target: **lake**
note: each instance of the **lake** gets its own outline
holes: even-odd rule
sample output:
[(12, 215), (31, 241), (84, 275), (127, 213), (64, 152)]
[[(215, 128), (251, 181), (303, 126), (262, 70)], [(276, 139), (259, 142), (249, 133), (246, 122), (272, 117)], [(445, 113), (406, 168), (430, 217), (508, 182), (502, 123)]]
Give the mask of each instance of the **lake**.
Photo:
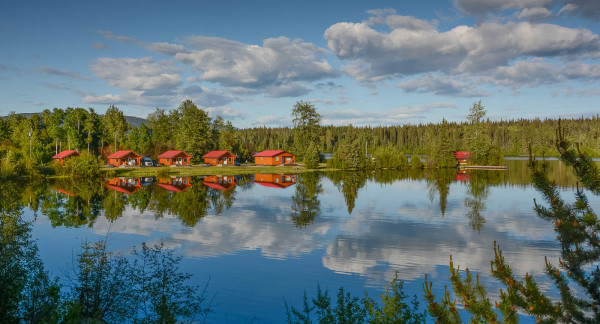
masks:
[[(23, 205), (24, 218), (33, 222), (33, 236), (38, 242), (40, 256), (47, 270), (68, 286), (67, 275), (84, 241), (106, 240), (109, 249), (126, 255), (144, 242), (150, 244), (161, 243), (182, 257), (180, 268), (193, 275), (193, 283), (203, 286), (208, 281), (207, 291), (213, 298), (213, 312), (208, 319), (208, 323), (280, 323), (286, 321), (284, 300), (300, 308), (304, 291), (309, 297), (316, 296), (317, 285), (335, 295), (340, 287), (361, 298), (367, 291), (371, 297), (381, 293), (397, 272), (409, 295), (417, 294), (424, 308), (422, 284), (426, 273), (433, 282), (434, 293), (440, 298), (449, 282), (449, 258), (451, 254), (455, 264), (479, 273), (492, 298), (497, 297), (502, 285), (489, 277), (494, 241), (500, 245), (508, 262), (520, 278), (531, 273), (550, 295), (556, 295), (552, 283), (544, 274), (544, 257), (556, 264), (561, 253), (553, 224), (535, 216), (533, 198), (542, 203), (542, 195), (532, 187), (526, 161), (506, 160), (507, 171), (474, 171), (440, 170), (306, 173), (300, 174), (261, 174), (237, 176), (119, 178), (79, 181), (69, 180), (2, 182), (2, 201), (13, 200)], [(568, 169), (558, 161), (549, 161), (549, 178), (556, 180), (566, 200), (572, 203), (576, 180)], [(592, 206), (598, 210), (600, 200), (590, 195)]]

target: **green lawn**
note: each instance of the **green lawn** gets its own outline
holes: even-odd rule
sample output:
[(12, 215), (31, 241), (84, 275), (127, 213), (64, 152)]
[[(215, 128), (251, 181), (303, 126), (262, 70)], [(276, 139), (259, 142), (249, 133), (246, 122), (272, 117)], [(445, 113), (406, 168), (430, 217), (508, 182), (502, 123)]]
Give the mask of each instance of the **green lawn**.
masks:
[(216, 167), (218, 166), (202, 166), (180, 167), (149, 167), (107, 168), (102, 168), (102, 171), (115, 176), (135, 177), (140, 176), (154, 176), (171, 175), (188, 176), (211, 175), (233, 175), (244, 174), (267, 173), (282, 173), (289, 174), (316, 171), (325, 171), (324, 164), (317, 169), (307, 169), (303, 166), (259, 166), (249, 165)]

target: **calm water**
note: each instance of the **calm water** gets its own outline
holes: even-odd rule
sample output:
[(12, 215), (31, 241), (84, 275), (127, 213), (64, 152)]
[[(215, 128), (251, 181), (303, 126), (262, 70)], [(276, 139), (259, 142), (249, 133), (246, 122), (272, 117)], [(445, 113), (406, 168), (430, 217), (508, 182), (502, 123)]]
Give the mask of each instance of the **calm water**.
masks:
[[(209, 293), (214, 295), (214, 312), (209, 318), (210, 323), (279, 323), (285, 320), (284, 299), (299, 307), (304, 291), (314, 296), (317, 284), (334, 294), (340, 286), (360, 297), (367, 291), (372, 297), (381, 292), (397, 271), (410, 295), (417, 294), (421, 301), (423, 277), (426, 273), (432, 278), (436, 295), (441, 297), (449, 276), (449, 255), (453, 256), (455, 264), (480, 273), (492, 297), (497, 296), (500, 284), (488, 278), (494, 240), (500, 244), (509, 263), (518, 275), (533, 274), (543, 288), (550, 289), (552, 285), (543, 274), (544, 256), (556, 264), (560, 253), (552, 223), (537, 218), (533, 210), (533, 198), (541, 199), (541, 195), (532, 188), (525, 161), (507, 161), (508, 171), (446, 172), (377, 172), (369, 173), (345, 172), (293, 175), (267, 175), (160, 178), (118, 178), (80, 183), (68, 181), (25, 183), (2, 183), (3, 188), (17, 188), (1, 194), (20, 195), (19, 199), (29, 207), (24, 210), (25, 218), (34, 221), (33, 234), (38, 241), (41, 257), (52, 274), (60, 277), (71, 267), (82, 242), (107, 239), (110, 250), (126, 253), (143, 242), (154, 243), (163, 242), (183, 258), (182, 269), (193, 274), (195, 282), (202, 285), (209, 280)], [(569, 171), (557, 161), (550, 161), (550, 176), (562, 187), (567, 201), (571, 201), (575, 180)], [(591, 197), (593, 207), (599, 208), (599, 199)]]

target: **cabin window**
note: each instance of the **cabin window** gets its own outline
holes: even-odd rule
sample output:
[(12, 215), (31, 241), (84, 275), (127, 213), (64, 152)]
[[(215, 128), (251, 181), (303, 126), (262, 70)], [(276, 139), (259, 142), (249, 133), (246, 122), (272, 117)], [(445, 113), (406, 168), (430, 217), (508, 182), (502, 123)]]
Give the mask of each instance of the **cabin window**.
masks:
[(275, 157), (275, 161), (279, 161), (279, 157)]
[(231, 183), (232, 181), (232, 179), (230, 178), (228, 178), (228, 182)]
[(187, 185), (188, 181), (187, 180), (183, 180), (183, 183)]
[(261, 160), (263, 160), (263, 157), (261, 157)]
[(279, 179), (277, 178), (275, 178), (275, 183), (279, 183)]
[(183, 160), (186, 164), (187, 162), (187, 158), (184, 158)]

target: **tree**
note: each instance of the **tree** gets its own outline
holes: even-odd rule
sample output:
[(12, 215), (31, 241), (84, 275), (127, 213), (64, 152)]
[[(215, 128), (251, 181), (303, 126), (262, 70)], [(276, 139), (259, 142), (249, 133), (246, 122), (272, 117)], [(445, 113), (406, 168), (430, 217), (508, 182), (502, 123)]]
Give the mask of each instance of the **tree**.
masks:
[(314, 169), (318, 168), (320, 159), (320, 155), (317, 146), (317, 144), (311, 142), (305, 152), (304, 160), (304, 164), (307, 169)]
[(173, 120), (176, 120), (176, 131), (174, 135), (176, 145), (178, 149), (186, 151), (197, 159), (199, 159), (210, 144), (211, 134), (210, 119), (207, 112), (199, 108), (190, 100), (186, 100), (179, 106), (177, 110), (172, 112)]
[(452, 149), (449, 131), (450, 131), (449, 126), (447, 122), (444, 118), (438, 128), (438, 131), (435, 137), (435, 144), (433, 150), (429, 156), (430, 162), (433, 167), (446, 168), (456, 167), (456, 160), (452, 154)]
[(491, 140), (486, 132), (486, 128), (483, 119), (485, 117), (486, 113), (485, 109), (480, 100), (479, 102), (475, 102), (470, 109), (470, 113), (467, 117), (470, 123), (469, 132), (470, 130), (469, 141), (469, 146), (471, 153), (472, 159), (475, 164), (488, 164), (488, 152), (491, 146)]
[(106, 112), (102, 117), (102, 124), (104, 129), (103, 140), (107, 144), (113, 143), (116, 145), (113, 149), (113, 151), (117, 151), (119, 146), (124, 143), (126, 139), (125, 134), (129, 129), (129, 125), (126, 120), (124, 116), (123, 112), (113, 105), (108, 108)]
[(294, 127), (294, 143), (297, 155), (303, 157), (306, 152), (306, 148), (313, 144), (317, 146), (320, 139), (321, 128), (320, 123), (322, 116), (316, 110), (315, 106), (312, 104), (301, 100), (297, 102), (292, 110), (292, 114)]

